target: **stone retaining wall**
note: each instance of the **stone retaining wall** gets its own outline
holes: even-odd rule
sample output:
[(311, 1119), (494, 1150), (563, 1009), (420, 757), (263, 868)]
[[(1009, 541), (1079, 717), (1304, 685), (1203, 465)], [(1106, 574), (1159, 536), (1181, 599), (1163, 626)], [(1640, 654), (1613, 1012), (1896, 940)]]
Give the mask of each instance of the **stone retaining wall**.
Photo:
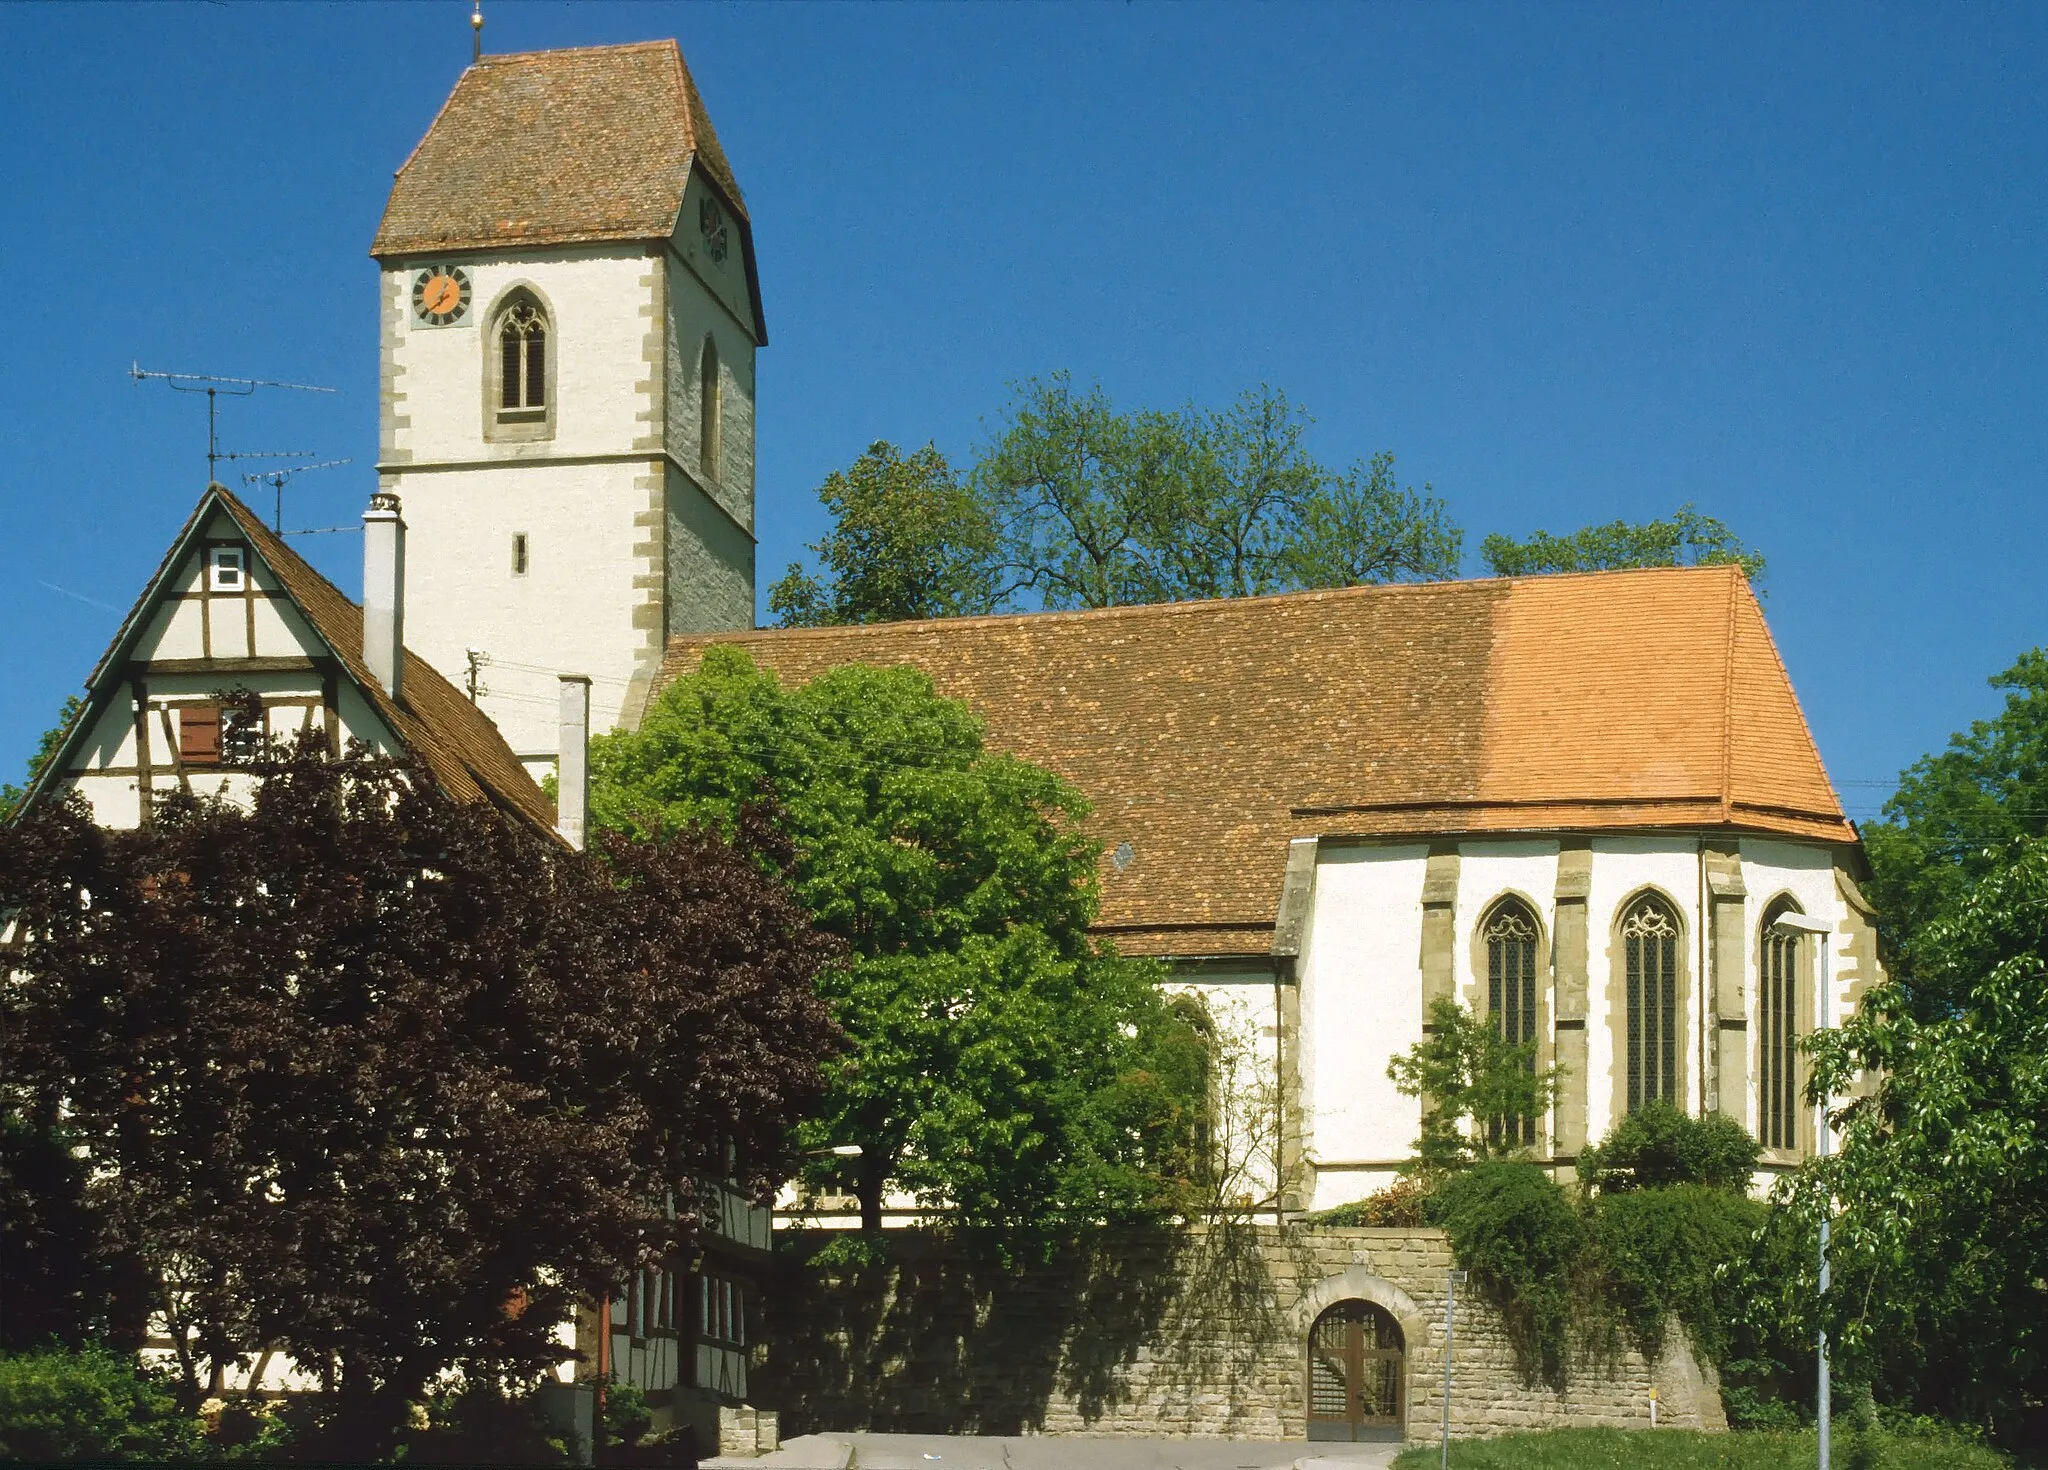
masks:
[[(780, 1411), (784, 1434), (830, 1431), (1215, 1435), (1276, 1439), (1306, 1437), (1307, 1332), (1321, 1310), (1356, 1297), (1380, 1304), (1401, 1324), (1407, 1355), (1406, 1426), (1410, 1439), (1433, 1439), (1441, 1422), (1448, 1242), (1435, 1230), (1246, 1226), (1096, 1243), (1014, 1271), (964, 1255), (915, 1232), (891, 1232), (891, 1260), (879, 1266), (809, 1265), (829, 1232), (777, 1234), (784, 1269), (770, 1306), (767, 1351), (754, 1381), (757, 1402)], [(1459, 1293), (1450, 1427), (1460, 1437), (1565, 1425), (1648, 1426), (1653, 1386), (1662, 1425), (1725, 1429), (1717, 1380), (1699, 1365), (1675, 1323), (1654, 1365), (1625, 1345), (1610, 1357), (1572, 1363), (1562, 1390), (1524, 1380), (1495, 1313), (1478, 1296)]]

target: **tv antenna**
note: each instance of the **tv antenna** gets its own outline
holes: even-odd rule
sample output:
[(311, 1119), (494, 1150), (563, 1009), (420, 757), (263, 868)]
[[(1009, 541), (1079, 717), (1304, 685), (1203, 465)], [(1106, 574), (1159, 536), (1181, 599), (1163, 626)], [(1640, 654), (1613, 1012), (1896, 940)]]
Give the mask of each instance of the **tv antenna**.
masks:
[(218, 396), (247, 397), (262, 387), (333, 394), (337, 389), (315, 385), (201, 374), (147, 371), (132, 362), (130, 377), (135, 381), (162, 380), (175, 391), (206, 394), (208, 405), (208, 484), (217, 483), (217, 466), (220, 461), (250, 458), (278, 458), (311, 459), (312, 451), (246, 451), (230, 453), (219, 451), (217, 429)]
[[(246, 484), (270, 484), (275, 494), (273, 529), (282, 536), (282, 496), (285, 485), (297, 475), (326, 468), (342, 466), (352, 462), (350, 456), (316, 463), (288, 466), (255, 473), (245, 473), (242, 478)], [(237, 456), (222, 456), (229, 459)]]

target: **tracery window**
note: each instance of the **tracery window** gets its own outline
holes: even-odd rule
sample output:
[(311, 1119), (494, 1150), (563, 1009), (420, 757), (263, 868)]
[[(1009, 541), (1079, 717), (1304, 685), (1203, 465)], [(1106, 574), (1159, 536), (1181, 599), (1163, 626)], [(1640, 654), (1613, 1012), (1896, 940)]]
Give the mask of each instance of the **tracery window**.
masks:
[(1791, 1150), (1797, 1146), (1799, 1095), (1798, 1060), (1800, 974), (1804, 935), (1778, 930), (1775, 920), (1792, 907), (1784, 903), (1768, 914), (1762, 929), (1759, 998), (1760, 1024), (1759, 1133), (1765, 1148)]
[(1646, 895), (1629, 904), (1621, 925), (1626, 967), (1626, 1066), (1628, 1111), (1634, 1112), (1652, 1100), (1677, 1101), (1676, 1081), (1678, 1013), (1678, 923), (1670, 907), (1656, 896)]
[(1185, 1143), (1191, 1155), (1187, 1164), (1192, 1177), (1204, 1183), (1212, 1178), (1216, 1163), (1217, 1110), (1222, 1103), (1218, 1066), (1216, 1024), (1207, 1007), (1196, 994), (1178, 994), (1168, 1002), (1168, 1011), (1180, 1025), (1165, 1059), (1173, 1087), (1193, 1113)]
[(500, 422), (526, 422), (544, 419), (547, 403), (547, 318), (534, 298), (521, 294), (500, 315), (498, 325), (499, 366), (498, 371), (498, 415)]
[[(1533, 1045), (1538, 1039), (1537, 951), (1539, 934), (1536, 920), (1525, 905), (1511, 898), (1495, 907), (1481, 931), (1487, 954), (1488, 1011), (1497, 1033), (1512, 1045)], [(1503, 1137), (1526, 1147), (1536, 1143), (1536, 1117), (1527, 1114), (1491, 1120), (1490, 1130), (1497, 1142)], [(1533, 1048), (1526, 1063), (1533, 1072), (1536, 1062)]]

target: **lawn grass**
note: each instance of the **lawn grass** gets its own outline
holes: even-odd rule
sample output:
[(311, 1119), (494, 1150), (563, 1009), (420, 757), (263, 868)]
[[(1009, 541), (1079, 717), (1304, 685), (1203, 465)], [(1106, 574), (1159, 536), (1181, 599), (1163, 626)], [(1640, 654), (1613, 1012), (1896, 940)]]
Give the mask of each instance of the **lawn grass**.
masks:
[[(1449, 1461), (1454, 1470), (1808, 1470), (1817, 1463), (1814, 1432), (1705, 1434), (1682, 1430), (1568, 1429), (1453, 1442)], [(1863, 1461), (1877, 1470), (2010, 1470), (2011, 1462), (1994, 1451), (1955, 1440), (1903, 1437), (1878, 1433), (1875, 1460)], [(1431, 1446), (1408, 1449), (1393, 1461), (1394, 1470), (1437, 1470), (1440, 1449)], [(1832, 1456), (1837, 1467), (1854, 1464), (1849, 1436), (1837, 1428)]]

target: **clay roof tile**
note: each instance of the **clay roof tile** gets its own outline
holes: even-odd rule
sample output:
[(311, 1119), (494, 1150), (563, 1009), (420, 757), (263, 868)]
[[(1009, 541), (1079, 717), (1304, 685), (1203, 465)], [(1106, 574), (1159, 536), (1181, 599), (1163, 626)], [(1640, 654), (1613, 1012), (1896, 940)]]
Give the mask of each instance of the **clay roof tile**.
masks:
[(484, 248), (667, 238), (674, 230), (692, 169), (702, 169), (746, 228), (746, 213), (739, 187), (676, 42), (666, 41), (487, 56), (465, 70), (426, 133), (399, 170), (370, 253), (377, 257)]
[(1094, 803), (1090, 827), (1109, 849), (1129, 841), (1136, 859), (1123, 873), (1104, 866), (1102, 927), (1131, 949), (1157, 953), (1262, 954), (1270, 937), (1289, 838), (1303, 835), (1390, 836), (1488, 832), (1727, 828), (1854, 843), (1758, 606), (1738, 568), (1711, 567), (1345, 589), (1253, 599), (673, 639), (654, 694), (695, 666), (709, 643), (737, 644), (788, 683), (849, 663), (913, 664), (985, 718), (991, 743), (1060, 772)]

